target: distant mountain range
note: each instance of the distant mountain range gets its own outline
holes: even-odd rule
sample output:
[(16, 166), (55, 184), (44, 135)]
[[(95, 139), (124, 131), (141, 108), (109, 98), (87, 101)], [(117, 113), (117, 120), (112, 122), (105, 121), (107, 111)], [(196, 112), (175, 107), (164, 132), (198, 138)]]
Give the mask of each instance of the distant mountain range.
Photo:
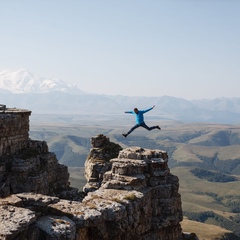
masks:
[(22, 68), (21, 70), (14, 72), (7, 70), (0, 72), (0, 104), (4, 104), (8, 107), (24, 108), (30, 110), (34, 113), (39, 114), (71, 114), (94, 115), (98, 116), (103, 115), (109, 115), (116, 117), (123, 114), (125, 110), (130, 110), (137, 106), (140, 109), (146, 109), (156, 104), (155, 110), (148, 113), (150, 119), (161, 119), (182, 121), (191, 122), (208, 122), (227, 123), (240, 123), (240, 98), (219, 98), (211, 100), (207, 99), (201, 100), (188, 100), (169, 96), (147, 97), (114, 96), (110, 95), (90, 94), (83, 91), (76, 86), (57, 79), (51, 79), (40, 77)]

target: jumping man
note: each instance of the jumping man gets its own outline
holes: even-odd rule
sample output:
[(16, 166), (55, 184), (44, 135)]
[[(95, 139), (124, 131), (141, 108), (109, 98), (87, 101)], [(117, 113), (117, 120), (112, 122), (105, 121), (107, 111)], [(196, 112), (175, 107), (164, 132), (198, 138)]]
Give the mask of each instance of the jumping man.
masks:
[(145, 124), (144, 119), (144, 118), (143, 114), (151, 110), (156, 106), (154, 104), (154, 106), (148, 109), (144, 110), (139, 110), (136, 108), (134, 108), (134, 111), (125, 111), (125, 113), (135, 114), (136, 116), (136, 124), (125, 134), (126, 133), (121, 134), (126, 138), (132, 131), (141, 126), (142, 127), (148, 130), (148, 131), (152, 131), (151, 130), (156, 128), (157, 129), (161, 130), (161, 129), (158, 125), (156, 126), (149, 127)]

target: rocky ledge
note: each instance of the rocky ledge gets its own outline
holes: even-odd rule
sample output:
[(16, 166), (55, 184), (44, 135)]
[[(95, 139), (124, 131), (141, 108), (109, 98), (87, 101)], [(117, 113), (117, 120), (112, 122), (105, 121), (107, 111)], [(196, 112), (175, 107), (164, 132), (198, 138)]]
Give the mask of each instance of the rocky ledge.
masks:
[(0, 239), (21, 239), (36, 240), (40, 239), (99, 240), (136, 240), (179, 240), (184, 238), (180, 224), (182, 218), (181, 197), (178, 192), (179, 186), (179, 181), (177, 177), (171, 174), (168, 165), (168, 157), (166, 152), (159, 150), (145, 149), (138, 147), (132, 147), (118, 151), (118, 155), (115, 156), (118, 146), (113, 144), (109, 144), (109, 140), (105, 136), (101, 135), (92, 139), (92, 142), (103, 142), (99, 145), (93, 145), (87, 160), (90, 164), (87, 171), (94, 170), (94, 178), (92, 174), (87, 177), (88, 185), (95, 187), (86, 188), (92, 191), (86, 191), (87, 195), (82, 202), (78, 201), (65, 200), (58, 197), (52, 197), (35, 193), (19, 193), (0, 200)]

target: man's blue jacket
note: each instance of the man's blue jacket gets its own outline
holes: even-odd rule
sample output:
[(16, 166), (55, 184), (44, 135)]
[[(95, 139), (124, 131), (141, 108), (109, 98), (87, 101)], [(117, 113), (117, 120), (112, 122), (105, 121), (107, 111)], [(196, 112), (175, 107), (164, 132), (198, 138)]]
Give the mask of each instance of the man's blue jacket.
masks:
[(136, 113), (133, 111), (126, 111), (125, 113), (135, 114), (136, 116), (136, 123), (139, 124), (143, 123), (144, 122), (144, 118), (143, 114), (153, 109), (153, 107), (150, 108), (145, 110), (138, 110), (138, 113)]

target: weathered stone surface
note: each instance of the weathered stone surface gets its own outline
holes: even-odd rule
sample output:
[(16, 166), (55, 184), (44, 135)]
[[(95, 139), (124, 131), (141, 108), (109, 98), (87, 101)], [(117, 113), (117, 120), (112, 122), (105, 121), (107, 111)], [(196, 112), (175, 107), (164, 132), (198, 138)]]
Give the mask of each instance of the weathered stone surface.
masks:
[(32, 193), (31, 192), (29, 193), (20, 193), (12, 196), (16, 196), (20, 199), (21, 199), (23, 205), (27, 206), (44, 207), (45, 207), (51, 204), (59, 202), (60, 199), (56, 197), (53, 197), (45, 195)]
[[(113, 239), (120, 240), (126, 240), (139, 239), (141, 240), (164, 239), (174, 240), (182, 238), (181, 228), (179, 223), (182, 219), (181, 198), (178, 192), (179, 185), (178, 178), (170, 173), (167, 164), (167, 159), (158, 158), (154, 158), (154, 162), (149, 156), (140, 160), (117, 158), (111, 159), (112, 169), (104, 174), (104, 181), (100, 188), (93, 192), (89, 192), (82, 202), (65, 200), (33, 193), (20, 193), (16, 195), (17, 199), (21, 199), (21, 205), (30, 209), (36, 213), (37, 219), (31, 228), (25, 229), (21, 232), (22, 236), (26, 237), (38, 239), (44, 238), (49, 239), (71, 239), (90, 240), (101, 239), (109, 240)], [(166, 174), (158, 175), (154, 174), (157, 171), (162, 171)], [(0, 223), (0, 232), (2, 227)], [(134, 147), (131, 151), (135, 151)], [(115, 181), (115, 185), (111, 183)], [(31, 232), (33, 236), (29, 236)]]
[(87, 159), (85, 163), (85, 176), (87, 180), (87, 184), (83, 187), (84, 192), (88, 193), (89, 192), (94, 191), (100, 187), (102, 182), (104, 173), (110, 170), (111, 168), (111, 164), (110, 159), (117, 157), (120, 150), (122, 150), (121, 146), (115, 143), (109, 141), (109, 138), (101, 134), (99, 135), (91, 138), (91, 143), (93, 148), (91, 149)]
[(4, 165), (0, 174), (0, 181), (2, 178), (2, 185), (0, 185), (0, 196), (5, 197), (9, 195), (14, 193), (27, 192), (32, 192), (44, 194), (53, 194), (65, 190), (69, 189), (69, 176), (68, 169), (66, 166), (59, 164), (54, 153), (48, 152), (48, 148), (45, 142), (36, 141), (28, 140), (28, 144), (29, 148), (28, 147), (21, 150), (16, 154), (10, 157), (5, 161), (1, 161)]
[(29, 136), (28, 132), (29, 130), (29, 116), (31, 115), (31, 111), (25, 110), (24, 109), (8, 108), (7, 109), (6, 106), (0, 110), (0, 156), (12, 155), (14, 154), (19, 150), (27, 146), (27, 144)]
[(136, 147), (130, 147), (123, 150), (119, 152), (118, 158), (131, 159), (147, 160), (150, 159), (164, 159), (162, 160), (168, 159), (168, 156), (166, 151), (158, 150), (144, 149), (140, 147), (134, 146)]
[[(147, 150), (134, 147), (126, 150), (121, 151), (121, 158), (115, 158), (111, 160), (112, 168), (104, 174), (102, 185), (98, 190), (91, 192), (83, 199), (82, 203), (65, 201), (62, 200), (55, 204), (51, 204), (50, 207), (52, 214), (65, 214), (72, 218), (76, 224), (77, 228), (77, 239), (84, 239), (88, 240), (95, 239), (125, 239), (129, 240), (136, 239), (163, 239), (167, 239), (174, 240), (182, 238), (181, 228), (179, 223), (182, 219), (181, 197), (178, 192), (179, 184), (178, 178), (170, 173), (167, 163), (167, 157), (166, 153), (158, 150)], [(126, 160), (123, 156), (132, 156)], [(145, 153), (142, 157), (140, 153)], [(134, 155), (138, 159), (133, 159)]]
[[(137, 147), (131, 147), (123, 150), (119, 152), (119, 156), (109, 161), (112, 163), (112, 170), (105, 173), (102, 184), (102, 188), (109, 188), (124, 189), (129, 190), (134, 189), (138, 190), (144, 188), (148, 185), (152, 186), (156, 186), (161, 184), (165, 176), (169, 175), (170, 171), (167, 165), (167, 155), (165, 151), (145, 149)], [(129, 158), (123, 158), (125, 157), (131, 157)]]
[(30, 225), (36, 221), (36, 217), (35, 213), (27, 209), (7, 205), (3, 206), (0, 206), (0, 239), (4, 239), (6, 240), (10, 239), (14, 239), (18, 234), (27, 229)]
[(59, 164), (55, 154), (49, 152), (47, 143), (43, 141), (36, 141), (29, 139), (29, 118), (31, 111), (12, 108), (6, 108), (4, 105), (0, 111), (0, 187), (0, 197), (6, 197), (14, 193), (27, 192), (32, 192), (52, 195), (69, 190), (69, 176), (68, 169), (66, 166)]
[(74, 240), (75, 238), (76, 230), (75, 223), (67, 217), (65, 216), (43, 216), (38, 219), (35, 225), (38, 228), (43, 232), (46, 238), (45, 239), (56, 239), (63, 240), (61, 239), (68, 240)]

